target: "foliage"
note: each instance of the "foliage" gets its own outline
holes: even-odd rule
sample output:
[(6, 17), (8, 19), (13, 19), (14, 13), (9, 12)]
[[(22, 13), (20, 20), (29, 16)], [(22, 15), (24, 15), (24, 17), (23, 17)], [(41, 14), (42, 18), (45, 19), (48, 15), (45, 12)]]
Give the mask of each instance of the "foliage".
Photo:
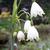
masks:
[(36, 42), (31, 43), (33, 42), (28, 42), (27, 44), (23, 45), (19, 45), (19, 50), (46, 50), (50, 49), (50, 45), (47, 44), (50, 44), (50, 42), (48, 41), (41, 41), (38, 43), (34, 43)]
[[(17, 0), (14, 0), (13, 9), (11, 17), (10, 14), (8, 17), (4, 17), (2, 18), (1, 16), (0, 21), (0, 26), (1, 28), (5, 28), (9, 31), (15, 31), (15, 28), (16, 30), (20, 22), (19, 21), (19, 17), (17, 13), (18, 9), (17, 2)], [(2, 14), (1, 13), (1, 15), (2, 15)], [(17, 25), (17, 23), (18, 23), (18, 24)], [(16, 28), (16, 26), (17, 26), (17, 27)]]

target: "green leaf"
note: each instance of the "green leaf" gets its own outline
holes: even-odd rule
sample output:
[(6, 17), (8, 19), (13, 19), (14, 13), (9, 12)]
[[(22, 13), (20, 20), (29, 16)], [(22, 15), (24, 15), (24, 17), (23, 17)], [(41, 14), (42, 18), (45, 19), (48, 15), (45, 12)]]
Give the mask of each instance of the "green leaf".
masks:
[(17, 14), (17, 0), (14, 0), (13, 9), (12, 17), (13, 16), (14, 18)]

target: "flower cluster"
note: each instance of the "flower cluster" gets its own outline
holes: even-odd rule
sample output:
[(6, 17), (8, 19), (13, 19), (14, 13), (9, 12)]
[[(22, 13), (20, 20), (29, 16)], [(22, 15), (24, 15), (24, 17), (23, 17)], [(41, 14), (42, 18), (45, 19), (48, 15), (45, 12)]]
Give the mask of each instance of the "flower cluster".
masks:
[[(25, 21), (23, 29), (24, 29), (22, 32), (22, 29), (18, 30), (17, 33), (17, 35), (15, 31), (14, 36), (16, 35), (18, 40), (19, 42), (23, 40), (26, 41), (31, 40), (29, 41), (34, 41), (34, 38), (37, 42), (38, 41), (40, 40), (38, 31), (37, 30), (34, 25), (32, 27), (31, 23), (32, 25), (32, 17), (37, 17), (37, 15), (41, 16), (42, 18), (44, 14), (45, 14), (43, 10), (40, 6), (40, 5), (35, 2), (33, 2), (31, 7), (30, 14), (29, 13), (25, 13), (28, 15), (29, 14), (31, 20), (28, 20), (28, 19)], [(19, 24), (21, 24), (20, 21), (22, 19), (17, 18), (19, 22)], [(25, 38), (25, 32), (27, 36), (26, 40)], [(24, 12), (25, 12), (25, 11), (24, 10)], [(27, 16), (26, 15), (26, 17), (27, 17)]]
[[(36, 28), (35, 28), (35, 26), (31, 26), (31, 21), (28, 20), (28, 21), (26, 21), (24, 26), (24, 32), (26, 30), (27, 32), (26, 32), (27, 33), (27, 38), (26, 41), (30, 40), (30, 41), (34, 41), (34, 39), (38, 41), (40, 38), (39, 38), (39, 34)], [(29, 21), (29, 22), (28, 22)], [(27, 22), (28, 22), (28, 23)], [(29, 23), (30, 22), (30, 23)], [(26, 27), (25, 27), (26, 26)]]
[[(34, 26), (31, 26), (31, 21), (30, 20), (26, 20), (25, 24), (24, 25), (24, 32), (22, 31), (18, 31), (17, 36), (17, 38), (19, 42), (23, 40), (25, 40), (25, 34), (24, 33), (28, 34), (27, 35), (27, 37), (26, 41), (31, 40), (29, 41), (34, 41), (34, 38), (37, 42), (38, 41), (40, 40), (38, 31), (37, 30)], [(14, 32), (14, 35), (16, 35), (16, 32)]]

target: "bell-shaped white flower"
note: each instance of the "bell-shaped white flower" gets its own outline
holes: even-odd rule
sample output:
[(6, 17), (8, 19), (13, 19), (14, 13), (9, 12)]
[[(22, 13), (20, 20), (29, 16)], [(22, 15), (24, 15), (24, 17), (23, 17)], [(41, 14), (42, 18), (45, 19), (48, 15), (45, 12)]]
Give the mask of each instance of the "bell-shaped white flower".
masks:
[(24, 25), (24, 30), (26, 34), (31, 25), (31, 21), (30, 20), (26, 20), (25, 24)]
[(37, 30), (34, 26), (31, 26), (28, 31), (27, 37), (27, 41), (30, 40), (30, 41), (34, 41), (34, 39), (37, 41), (39, 41), (40, 37), (39, 39), (39, 34)]
[(36, 17), (38, 16), (36, 15), (43, 16), (43, 14), (45, 14), (43, 10), (40, 6), (40, 5), (35, 2), (33, 2), (31, 8), (30, 12), (31, 16), (32, 19), (33, 16)]
[(13, 35), (14, 38), (17, 34), (17, 32), (14, 32)]
[(23, 32), (21, 31), (19, 31), (17, 35), (17, 38), (19, 42), (23, 40), (25, 40), (25, 36)]

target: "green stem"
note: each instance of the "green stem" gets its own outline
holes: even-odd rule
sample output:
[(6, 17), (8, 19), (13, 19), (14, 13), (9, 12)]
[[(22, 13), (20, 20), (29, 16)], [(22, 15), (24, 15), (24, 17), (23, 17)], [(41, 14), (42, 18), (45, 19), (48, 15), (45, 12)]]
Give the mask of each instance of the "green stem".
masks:
[[(15, 22), (14, 22), (14, 19), (15, 19), (17, 13), (17, 0), (14, 0), (14, 3), (13, 3), (13, 12), (12, 12), (12, 19), (11, 19), (12, 20), (13, 27), (15, 22), (17, 21), (15, 20)], [(12, 30), (11, 32), (12, 32), (11, 34), (11, 50), (14, 50), (14, 46), (13, 46), (13, 32), (12, 33), (13, 29)], [(14, 22), (14, 23), (13, 23)]]
[(21, 10), (17, 13), (19, 14), (24, 11), (22, 10)]
[(21, 3), (21, 0), (20, 0), (18, 5), (18, 9)]
[(26, 13), (23, 13), (19, 15), (19, 18), (23, 15)]
[(20, 20), (24, 22), (26, 21), (22, 19), (18, 19)]
[(19, 26), (19, 30), (21, 30), (21, 25), (20, 20), (18, 20)]
[(31, 18), (31, 25), (33, 25), (33, 22)]

